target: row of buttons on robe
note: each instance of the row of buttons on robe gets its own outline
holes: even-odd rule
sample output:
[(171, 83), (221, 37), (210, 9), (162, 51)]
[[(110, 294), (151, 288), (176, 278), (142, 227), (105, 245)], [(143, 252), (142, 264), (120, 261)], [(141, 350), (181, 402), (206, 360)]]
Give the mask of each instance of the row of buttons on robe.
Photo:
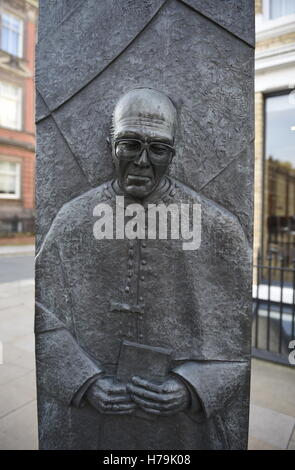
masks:
[[(131, 279), (133, 275), (133, 267), (134, 247), (134, 243), (133, 241), (129, 241), (128, 271), (126, 287), (125, 286), (125, 291), (126, 295), (131, 294)], [(170, 188), (167, 194), (163, 197), (162, 198), (162, 202), (169, 202), (171, 197), (173, 198), (175, 196), (177, 185), (173, 183)], [(145, 241), (140, 241), (139, 239), (139, 243), (141, 243), (141, 248), (145, 249), (147, 245)], [(144, 258), (140, 261), (142, 266), (146, 266), (148, 262)], [(140, 274), (140, 281), (144, 282), (145, 278), (144, 274)], [(139, 302), (143, 302), (145, 300), (144, 299), (141, 295), (139, 298)], [(151, 268), (149, 271), (151, 272)]]
[[(127, 285), (126, 283), (125, 291), (127, 294), (131, 293), (130, 291), (131, 283), (131, 279), (134, 274), (134, 268), (133, 270), (134, 260), (134, 243), (133, 241), (129, 241), (128, 260)], [(144, 258), (140, 260), (140, 262), (142, 266), (146, 266), (148, 262)], [(144, 274), (139, 274), (140, 276), (140, 280), (142, 283), (145, 279), (145, 278)], [(146, 242), (142, 242), (138, 242), (141, 243), (141, 248), (145, 249), (147, 245), (146, 246)], [(140, 303), (144, 300), (142, 296), (140, 296), (139, 299)]]
[[(143, 283), (145, 280), (145, 273), (147, 272), (151, 273), (152, 271), (151, 267), (147, 270), (147, 261), (145, 257), (144, 251), (147, 246), (147, 241), (137, 240), (141, 248), (139, 252), (141, 257), (143, 254), (143, 258), (140, 261), (140, 272), (138, 273), (140, 281), (139, 288), (142, 293), (143, 289)], [(163, 196), (161, 202), (167, 203), (170, 202), (170, 198), (174, 198), (176, 191), (176, 184), (173, 184), (169, 191), (167, 195)], [(128, 266), (133, 267), (133, 256), (134, 242), (129, 240), (129, 249)], [(141, 329), (143, 325), (142, 326), (143, 315), (139, 313), (138, 318), (138, 336), (139, 340), (143, 340), (144, 336)], [(131, 278), (133, 274), (133, 270), (129, 271), (128, 272), (127, 284), (125, 288), (125, 291), (127, 295), (131, 293), (130, 290)], [(144, 298), (141, 294), (138, 299), (140, 304), (144, 303)]]
[[(139, 288), (141, 292), (143, 289), (143, 283), (145, 279), (145, 275), (143, 274), (142, 274), (146, 269), (147, 262), (145, 258), (141, 258), (141, 266), (139, 275), (141, 283), (140, 281)], [(141, 320), (143, 319), (143, 315), (141, 313), (138, 317), (139, 322), (138, 323), (139, 335), (139, 339), (142, 340), (144, 336), (141, 330), (141, 326), (142, 324)], [(145, 241), (139, 241), (140, 245), (141, 248), (140, 253), (145, 250), (147, 245)], [(140, 303), (144, 302), (144, 298), (140, 294), (139, 299)]]
[[(140, 282), (139, 284), (139, 288), (142, 294), (143, 288), (143, 284), (145, 280), (145, 272), (152, 272), (151, 266), (148, 270), (147, 267), (147, 262), (142, 251), (146, 249), (147, 245), (146, 241), (136, 240), (135, 241), (129, 240), (128, 257), (128, 262), (127, 279), (124, 291), (126, 296), (128, 297), (132, 294), (138, 293), (136, 292), (132, 292), (131, 286), (132, 282), (132, 278), (134, 275), (134, 244), (140, 243), (141, 248), (139, 252), (141, 257), (143, 254), (143, 258), (140, 261), (140, 272), (138, 273)], [(170, 198), (175, 196), (177, 185), (174, 182), (170, 187), (166, 194), (159, 199), (159, 201), (154, 201), (154, 203), (162, 203), (160, 202), (168, 203), (170, 202)], [(143, 313), (138, 313), (138, 326), (139, 332), (138, 337), (141, 341), (144, 337), (144, 336), (141, 330), (143, 317)], [(111, 184), (106, 184), (104, 188), (104, 193), (107, 199), (112, 199), (111, 191)], [(140, 306), (144, 307), (144, 298), (141, 294), (138, 298)]]
[[(132, 294), (137, 294), (136, 297), (138, 296), (138, 292), (132, 292), (131, 286), (132, 284), (132, 278), (134, 275), (134, 243), (140, 243), (140, 256), (143, 254), (141, 249), (145, 249), (147, 245), (146, 241), (136, 240), (135, 241), (129, 240), (128, 256), (128, 260), (127, 279), (124, 291), (126, 296), (128, 297)], [(152, 272), (151, 268), (147, 269), (147, 262), (144, 256), (140, 261), (141, 268), (139, 273), (137, 273), (140, 281), (139, 286), (141, 293), (143, 289), (143, 284), (145, 280), (145, 272)], [(176, 184), (171, 182), (170, 187), (165, 195), (160, 196), (159, 201), (154, 201), (154, 203), (169, 203), (171, 197), (173, 198), (175, 195)], [(107, 199), (112, 199), (111, 188), (111, 184), (107, 183), (104, 187), (104, 193)], [(141, 294), (138, 298), (139, 304), (144, 308), (144, 298)], [(143, 320), (143, 316), (140, 312), (137, 317), (139, 321)], [(141, 332), (139, 335), (139, 339), (143, 339), (143, 335)], [(135, 283), (132, 285), (138, 285)], [(138, 288), (137, 286), (135, 290)]]
[[(131, 294), (131, 289), (130, 291), (131, 283), (131, 279), (134, 274), (133, 265), (134, 259), (134, 242), (129, 240), (128, 261), (128, 265), (127, 284), (125, 288), (125, 292), (127, 295)], [(139, 276), (140, 284), (139, 288), (142, 292), (142, 285), (145, 280), (145, 275), (142, 270), (147, 264), (145, 257), (139, 260), (141, 265), (140, 272), (136, 274)], [(136, 240), (135, 244), (136, 243), (140, 243), (140, 249), (145, 249), (147, 245), (145, 241)], [(140, 329), (140, 324), (143, 319), (143, 314), (139, 312), (138, 317), (138, 325)], [(143, 306), (144, 298), (141, 294), (138, 298), (139, 304)], [(138, 337), (141, 341), (144, 336), (140, 331)]]

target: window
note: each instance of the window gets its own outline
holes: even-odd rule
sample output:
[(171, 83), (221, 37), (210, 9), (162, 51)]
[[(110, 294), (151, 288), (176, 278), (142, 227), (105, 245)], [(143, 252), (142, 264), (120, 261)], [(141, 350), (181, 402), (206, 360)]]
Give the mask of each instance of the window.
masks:
[(284, 16), (290, 15), (295, 13), (295, 0), (269, 0), (269, 18), (271, 19), (275, 19)]
[(293, 92), (288, 91), (267, 96), (265, 100), (265, 116), (266, 120), (265, 129), (265, 146), (264, 185), (265, 189), (264, 198), (264, 255), (266, 255), (272, 250), (282, 257), (287, 266), (290, 265), (295, 257), (295, 125), (294, 98)]
[(22, 57), (23, 53), (23, 21), (15, 16), (7, 13), (1, 13), (1, 49), (15, 56)]
[(282, 162), (289, 162), (295, 169), (295, 134), (294, 129), (295, 123), (294, 92), (290, 90), (284, 93), (267, 96), (265, 101), (266, 115), (266, 154), (267, 158), (271, 157)]
[(19, 163), (4, 161), (0, 161), (0, 198), (8, 198), (15, 199), (20, 197), (20, 165)]
[(12, 129), (20, 130), (22, 126), (22, 90), (18, 87), (4, 82), (0, 82), (0, 126), (5, 127)]

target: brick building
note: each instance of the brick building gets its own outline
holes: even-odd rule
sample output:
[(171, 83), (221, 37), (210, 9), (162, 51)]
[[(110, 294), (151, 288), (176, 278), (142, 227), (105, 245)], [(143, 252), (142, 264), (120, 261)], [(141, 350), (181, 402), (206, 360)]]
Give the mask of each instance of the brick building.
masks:
[(37, 20), (38, 0), (0, 0), (0, 236), (10, 232), (33, 232), (34, 206), (35, 143), (34, 128), (34, 52)]
[(265, 258), (268, 254), (270, 249), (275, 249), (277, 253), (291, 260), (295, 254), (295, 232), (294, 228), (295, 208), (294, 176), (295, 170), (295, 0), (256, 0), (256, 49), (255, 72), (255, 116), (256, 120), (255, 137), (255, 148), (254, 251), (254, 263), (259, 252)]

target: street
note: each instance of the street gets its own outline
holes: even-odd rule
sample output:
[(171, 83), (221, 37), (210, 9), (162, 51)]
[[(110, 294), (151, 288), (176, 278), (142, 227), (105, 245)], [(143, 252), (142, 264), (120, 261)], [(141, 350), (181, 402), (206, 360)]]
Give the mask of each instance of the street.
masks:
[(31, 253), (26, 255), (8, 256), (0, 256), (0, 283), (9, 282), (26, 279), (33, 279), (34, 275), (34, 257)]

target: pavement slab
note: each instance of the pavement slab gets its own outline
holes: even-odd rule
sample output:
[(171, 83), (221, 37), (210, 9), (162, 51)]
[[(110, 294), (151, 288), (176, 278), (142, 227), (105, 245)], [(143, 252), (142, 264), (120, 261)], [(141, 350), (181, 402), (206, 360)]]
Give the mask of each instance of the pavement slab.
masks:
[(290, 438), (290, 440), (288, 444), (288, 450), (295, 450), (295, 426), (294, 426), (292, 434)]
[(266, 408), (252, 404), (250, 410), (250, 423), (249, 432), (250, 436), (255, 438), (277, 449), (287, 449), (295, 423), (295, 419), (292, 417), (278, 412), (268, 408)]
[(35, 252), (35, 245), (7, 245), (5, 246), (0, 246), (0, 256), (9, 256), (13, 255), (30, 254), (34, 254)]
[(33, 400), (1, 419), (0, 424), (0, 450), (38, 450), (37, 427), (37, 412), (36, 401)]

